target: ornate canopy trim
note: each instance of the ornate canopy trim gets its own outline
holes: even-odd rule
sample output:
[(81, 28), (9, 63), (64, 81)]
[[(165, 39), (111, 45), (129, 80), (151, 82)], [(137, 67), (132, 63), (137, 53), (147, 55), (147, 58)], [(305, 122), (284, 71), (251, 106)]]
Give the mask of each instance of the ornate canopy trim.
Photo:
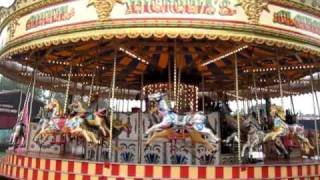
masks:
[(0, 59), (4, 59), (12, 55), (21, 53), (32, 50), (36, 50), (41, 48), (53, 46), (57, 46), (62, 44), (73, 43), (81, 41), (97, 40), (106, 39), (119, 39), (132, 38), (132, 39), (141, 37), (144, 38), (152, 38), (150, 37), (159, 38), (179, 38), (188, 39), (192, 38), (199, 39), (205, 39), (214, 40), (219, 39), (225, 41), (231, 41), (248, 43), (263, 44), (269, 46), (273, 46), (281, 48), (285, 48), (300, 51), (314, 55), (320, 56), (320, 47), (318, 47), (306, 44), (300, 44), (294, 41), (281, 39), (277, 39), (274, 37), (263, 36), (250, 33), (221, 30), (189, 29), (191, 28), (121, 28), (117, 29), (94, 30), (83, 32), (76, 32), (68, 34), (58, 35), (35, 40), (10, 47), (10, 45), (1, 52)]

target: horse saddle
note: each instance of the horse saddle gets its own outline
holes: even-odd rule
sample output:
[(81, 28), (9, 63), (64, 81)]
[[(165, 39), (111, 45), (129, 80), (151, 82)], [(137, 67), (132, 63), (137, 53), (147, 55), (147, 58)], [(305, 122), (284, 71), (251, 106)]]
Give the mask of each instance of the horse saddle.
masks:
[(178, 128), (186, 127), (185, 126), (187, 125), (190, 118), (188, 116), (179, 114), (178, 116), (177, 114), (177, 118), (175, 124)]
[(104, 108), (105, 109), (100, 109), (96, 112), (94, 114), (100, 117), (105, 117), (107, 112), (108, 111)]

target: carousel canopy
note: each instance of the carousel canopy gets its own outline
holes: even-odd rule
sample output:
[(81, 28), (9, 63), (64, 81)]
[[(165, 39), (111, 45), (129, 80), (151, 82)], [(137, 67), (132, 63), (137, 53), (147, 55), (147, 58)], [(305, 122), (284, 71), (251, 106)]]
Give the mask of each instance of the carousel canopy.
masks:
[[(180, 5), (172, 1), (158, 1), (155, 7), (151, 2), (145, 1), (143, 5), (134, 0), (125, 2), (114, 3), (109, 11), (104, 8), (104, 1), (30, 1), (26, 1), (16, 1), (12, 7), (0, 9), (2, 15), (0, 21), (1, 34), (0, 59), (4, 61), (1, 66), (7, 76), (17, 81), (29, 81), (32, 74), (28, 68), (37, 69), (37, 78), (41, 79), (37, 85), (47, 87), (52, 90), (62, 90), (65, 86), (70, 73), (72, 83), (71, 87), (80, 91), (88, 89), (90, 85), (93, 77), (95, 86), (109, 87), (112, 79), (113, 62), (116, 58), (116, 85), (120, 88), (140, 90), (142, 78), (144, 84), (164, 83), (173, 80), (175, 75), (179, 75), (181, 83), (193, 85), (200, 87), (203, 77), (204, 85), (199, 91), (217, 91), (230, 92), (234, 91), (235, 73), (235, 60), (237, 58), (241, 96), (251, 96), (249, 92), (256, 86), (261, 90), (276, 87), (279, 82), (279, 74), (283, 83), (296, 81), (318, 70), (319, 66), (318, 57), (320, 53), (320, 31), (318, 17), (320, 13), (314, 5), (308, 1), (277, 1), (269, 0), (253, 1), (231, 0), (208, 1), (204, 4), (198, 2), (181, 1)], [(13, 62), (19, 63), (21, 68), (7, 64)], [(297, 87), (297, 93), (305, 92)], [(203, 7), (198, 9), (194, 7)]]

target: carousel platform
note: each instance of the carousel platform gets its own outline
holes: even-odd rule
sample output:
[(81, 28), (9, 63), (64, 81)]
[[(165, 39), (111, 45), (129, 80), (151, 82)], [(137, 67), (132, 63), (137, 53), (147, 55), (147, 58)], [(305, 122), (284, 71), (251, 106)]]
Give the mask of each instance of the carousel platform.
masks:
[(95, 162), (75, 159), (70, 157), (63, 157), (44, 155), (9, 153), (0, 160), (0, 175), (6, 177), (16, 179), (57, 180), (61, 179), (94, 180), (151, 180), (162, 179), (191, 180), (195, 179), (199, 180), (226, 179), (320, 179), (320, 167), (319, 162), (313, 161), (306, 161), (286, 162), (275, 164), (244, 165), (220, 166), (199, 166), (177, 165), (127, 164)]

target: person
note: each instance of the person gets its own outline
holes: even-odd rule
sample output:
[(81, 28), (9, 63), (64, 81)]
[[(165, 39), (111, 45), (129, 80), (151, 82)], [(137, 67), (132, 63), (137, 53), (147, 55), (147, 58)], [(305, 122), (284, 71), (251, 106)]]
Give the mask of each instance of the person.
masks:
[(91, 97), (90, 105), (87, 110), (88, 113), (93, 113), (97, 111), (98, 111), (98, 104), (99, 96), (100, 95), (96, 94), (94, 95), (93, 95), (92, 99)]

